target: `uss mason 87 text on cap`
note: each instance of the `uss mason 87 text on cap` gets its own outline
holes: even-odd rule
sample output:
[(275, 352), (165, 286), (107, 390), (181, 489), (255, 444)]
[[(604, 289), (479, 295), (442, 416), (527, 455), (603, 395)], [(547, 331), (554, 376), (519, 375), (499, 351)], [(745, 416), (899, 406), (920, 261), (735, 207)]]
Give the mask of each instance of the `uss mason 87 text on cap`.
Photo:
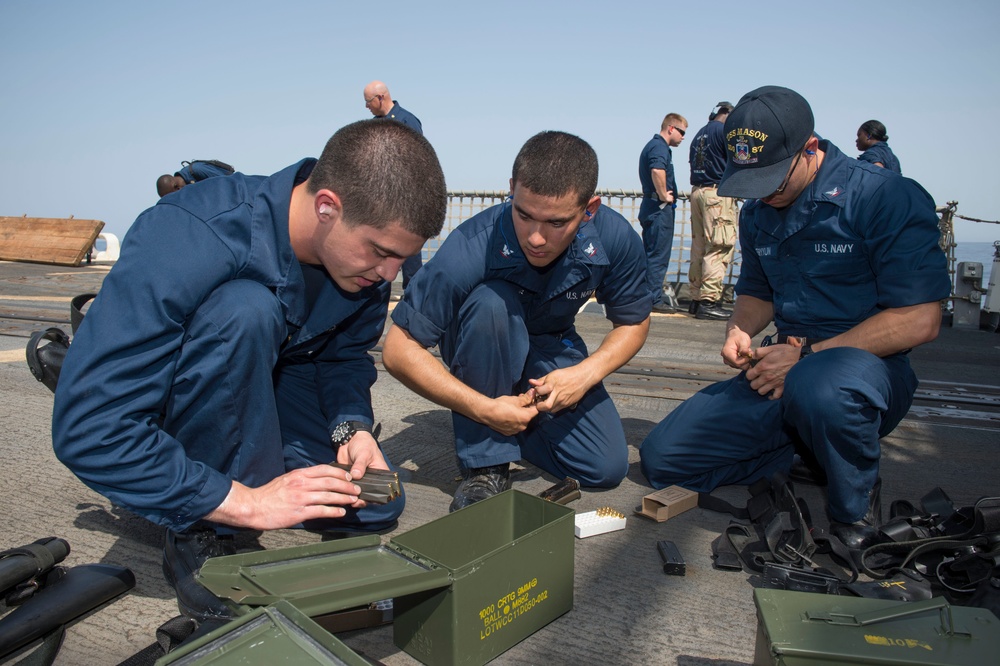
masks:
[(764, 86), (744, 95), (725, 121), (725, 135), (727, 151), (727, 165), (718, 190), (720, 196), (750, 199), (767, 197), (776, 190), (784, 179), (795, 155), (812, 135), (814, 128), (814, 117), (808, 102), (795, 91), (779, 86)]

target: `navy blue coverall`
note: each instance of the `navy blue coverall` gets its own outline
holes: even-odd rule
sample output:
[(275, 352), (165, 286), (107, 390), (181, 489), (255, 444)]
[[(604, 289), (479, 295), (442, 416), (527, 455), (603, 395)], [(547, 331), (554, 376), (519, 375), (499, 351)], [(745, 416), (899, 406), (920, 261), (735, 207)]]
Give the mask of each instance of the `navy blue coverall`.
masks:
[[(341, 291), (321, 267), (299, 264), (290, 245), (288, 214), (292, 187), (306, 180), (316, 161), (310, 158), (268, 177), (234, 174), (169, 194), (138, 217), (125, 238), (121, 254), (83, 320), (66, 357), (55, 397), (53, 443), (58, 458), (91, 488), (117, 504), (173, 530), (183, 531), (222, 504), (234, 480), (255, 488), (290, 470), (333, 461), (330, 433), (343, 420), (373, 422), (370, 388), (378, 375), (369, 351), (381, 337), (387, 312), (390, 285), (383, 283), (353, 294)], [(392, 524), (404, 507), (401, 501), (349, 511), (336, 525), (376, 529)]]
[[(519, 247), (512, 220), (510, 202), (485, 210), (453, 230), (433, 257), (416, 276), (392, 314), (393, 321), (426, 348), (437, 345), (450, 372), (468, 386), (491, 398), (528, 391), (528, 378), (539, 378), (555, 369), (573, 366), (588, 356), (586, 346), (574, 328), (575, 316), (593, 294), (604, 305), (608, 320), (623, 325), (643, 323), (651, 309), (640, 240), (626, 220), (611, 209), (601, 206), (592, 221), (582, 225), (566, 252), (542, 272), (529, 265)], [(457, 413), (452, 413), (458, 459), (464, 468), (484, 467), (525, 459), (559, 478), (571, 476), (586, 486), (607, 487), (618, 485), (628, 470), (626, 441), (618, 412), (603, 384), (596, 384), (573, 410), (540, 414), (524, 432), (509, 437)]]
[(663, 299), (663, 283), (668, 269), (674, 233), (675, 217), (675, 205), (659, 201), (652, 178), (651, 169), (663, 169), (666, 174), (666, 189), (674, 192), (676, 198), (678, 192), (672, 163), (671, 150), (666, 141), (660, 134), (655, 134), (641, 151), (639, 162), (639, 176), (643, 194), (638, 216), (642, 232), (642, 239), (647, 261), (647, 280), (654, 306), (661, 304)]
[[(739, 220), (743, 262), (735, 293), (773, 302), (775, 326), (780, 334), (803, 336), (815, 342), (839, 335), (881, 311), (936, 301), (951, 294), (946, 259), (938, 244), (939, 233), (933, 200), (916, 182), (847, 157), (828, 141), (819, 141), (826, 156), (814, 181), (789, 207), (781, 211), (755, 200), (745, 203)], [(855, 347), (834, 347), (805, 356), (787, 372), (781, 399), (771, 400), (752, 389), (744, 374), (706, 388), (683, 403), (654, 428), (640, 447), (642, 471), (656, 489), (676, 484), (702, 493), (724, 484), (747, 484), (790, 468), (795, 445), (807, 446), (827, 473), (829, 518), (850, 524), (864, 516), (868, 506), (868, 493), (877, 480), (880, 456), (879, 438), (890, 434), (909, 409), (917, 383), (905, 352), (882, 358)]]
[(416, 116), (399, 105), (400, 104), (393, 99), (393, 106), (385, 116), (375, 117), (388, 120), (394, 120), (410, 127), (422, 135), (423, 134), (421, 121)]
[(880, 163), (885, 168), (898, 174), (901, 174), (901, 169), (899, 161), (886, 142), (877, 142), (859, 155), (857, 159), (866, 162), (873, 164)]
[(187, 184), (191, 184), (214, 177), (231, 175), (233, 172), (210, 162), (201, 160), (196, 160), (186, 164), (177, 172), (173, 175), (182, 177)]

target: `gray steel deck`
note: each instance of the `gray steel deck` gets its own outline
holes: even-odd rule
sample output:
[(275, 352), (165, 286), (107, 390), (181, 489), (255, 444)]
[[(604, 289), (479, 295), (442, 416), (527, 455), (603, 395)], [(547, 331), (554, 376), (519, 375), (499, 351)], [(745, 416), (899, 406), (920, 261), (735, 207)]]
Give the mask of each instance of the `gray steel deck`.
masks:
[[(697, 321), (683, 315), (654, 315), (649, 342), (635, 359), (607, 382), (619, 407), (629, 441), (631, 468), (627, 478), (616, 490), (588, 491), (570, 506), (581, 512), (609, 506), (629, 515), (627, 529), (575, 542), (575, 597), (573, 610), (497, 658), (495, 664), (749, 664), (752, 660), (756, 622), (748, 577), (712, 569), (710, 543), (728, 523), (728, 516), (695, 509), (662, 524), (631, 516), (630, 512), (650, 490), (638, 468), (638, 447), (650, 429), (683, 399), (709, 382), (732, 375), (717, 356), (725, 323)], [(99, 287), (105, 267), (63, 268), (0, 261), (0, 458), (5, 466), (0, 478), (0, 549), (22, 545), (48, 535), (66, 538), (73, 548), (64, 565), (104, 562), (129, 566), (137, 576), (137, 585), (130, 593), (70, 628), (56, 664), (117, 664), (153, 642), (155, 628), (178, 613), (172, 592), (160, 573), (162, 530), (123, 510), (86, 488), (53, 457), (50, 439), (51, 393), (31, 376), (23, 359), (27, 333), (55, 324), (67, 331), (69, 297)], [(920, 396), (909, 416), (883, 444), (883, 498), (915, 500), (939, 485), (960, 505), (1000, 490), (996, 464), (1000, 438), (1000, 335), (944, 329), (938, 340), (911, 355), (922, 382)], [(452, 450), (449, 414), (382, 373), (373, 391), (376, 417), (383, 423), (383, 444), (389, 456), (406, 470), (408, 505), (395, 534), (446, 515), (457, 474)], [(393, 645), (390, 626), (341, 634), (346, 644), (389, 666), (418, 663)], [(241, 537), (241, 546), (273, 548), (319, 541), (319, 534), (284, 530)], [(674, 540), (687, 562), (686, 577), (663, 575), (654, 543), (663, 539)], [(594, 305), (578, 319), (578, 328), (593, 349), (610, 327)], [(557, 480), (527, 464), (514, 473), (515, 488), (536, 494)], [(802, 487), (817, 521), (823, 524), (821, 489)], [(745, 489), (729, 486), (717, 494), (735, 502), (746, 500)]]

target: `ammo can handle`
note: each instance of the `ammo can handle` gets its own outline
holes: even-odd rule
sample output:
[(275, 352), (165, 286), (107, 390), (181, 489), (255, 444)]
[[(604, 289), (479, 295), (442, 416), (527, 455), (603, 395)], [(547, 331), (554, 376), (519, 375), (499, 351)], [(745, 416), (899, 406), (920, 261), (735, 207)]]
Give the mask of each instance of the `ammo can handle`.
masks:
[(915, 602), (906, 602), (883, 609), (855, 615), (859, 627), (921, 613), (931, 610), (950, 608), (948, 603), (944, 598), (939, 597)]
[(854, 615), (843, 613), (806, 613), (807, 619), (825, 621), (833, 625), (865, 626), (921, 613), (932, 610), (940, 610), (942, 618), (942, 627), (948, 635), (955, 635), (954, 624), (950, 604), (943, 598), (938, 597), (921, 601), (901, 603), (884, 609)]

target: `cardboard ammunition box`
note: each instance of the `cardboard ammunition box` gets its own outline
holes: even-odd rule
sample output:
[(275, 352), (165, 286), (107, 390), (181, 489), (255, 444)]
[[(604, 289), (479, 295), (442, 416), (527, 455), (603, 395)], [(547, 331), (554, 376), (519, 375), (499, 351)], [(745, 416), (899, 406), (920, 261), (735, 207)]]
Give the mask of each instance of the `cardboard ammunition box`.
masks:
[(699, 493), (674, 485), (649, 494), (643, 497), (639, 513), (658, 522), (663, 522), (697, 506)]
[(197, 580), (218, 596), (229, 600), (239, 614), (284, 600), (312, 618), (390, 598), (394, 599), (394, 644), (429, 666), (481, 666), (572, 608), (574, 565), (574, 510), (513, 489), (391, 538), (384, 546), (378, 536), (367, 536), (283, 549), (212, 558), (201, 569)]
[(1000, 621), (987, 609), (953, 606), (940, 597), (914, 603), (769, 589), (755, 589), (754, 596), (758, 618), (758, 629), (754, 666), (807, 666), (840, 664), (974, 666), (996, 663), (1000, 652)]

